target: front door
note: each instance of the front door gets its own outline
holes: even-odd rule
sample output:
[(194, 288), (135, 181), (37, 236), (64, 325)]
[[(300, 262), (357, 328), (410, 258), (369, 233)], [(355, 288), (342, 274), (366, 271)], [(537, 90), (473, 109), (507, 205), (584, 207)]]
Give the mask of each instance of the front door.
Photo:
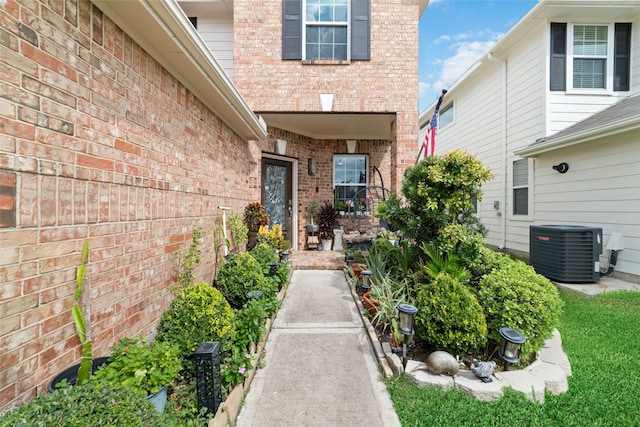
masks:
[(292, 225), (293, 209), (292, 186), (292, 163), (280, 160), (268, 158), (262, 158), (262, 202), (270, 219), (270, 224), (281, 224), (283, 227), (283, 233), (286, 240), (292, 241)]

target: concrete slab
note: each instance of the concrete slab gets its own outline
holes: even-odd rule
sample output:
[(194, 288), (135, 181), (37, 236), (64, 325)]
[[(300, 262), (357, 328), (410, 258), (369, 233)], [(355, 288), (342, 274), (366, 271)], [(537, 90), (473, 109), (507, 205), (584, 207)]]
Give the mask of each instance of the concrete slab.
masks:
[(601, 277), (599, 281), (595, 283), (570, 283), (554, 282), (555, 285), (560, 288), (576, 291), (584, 294), (588, 296), (594, 296), (600, 293), (606, 292), (623, 290), (634, 291), (640, 291), (640, 284), (629, 282), (612, 277)]
[(294, 425), (307, 426), (339, 426), (396, 427), (400, 424), (383, 382), (367, 332), (356, 309), (343, 273), (334, 271), (305, 270), (294, 272), (289, 290), (266, 343), (263, 367), (257, 371), (236, 423), (237, 427)]

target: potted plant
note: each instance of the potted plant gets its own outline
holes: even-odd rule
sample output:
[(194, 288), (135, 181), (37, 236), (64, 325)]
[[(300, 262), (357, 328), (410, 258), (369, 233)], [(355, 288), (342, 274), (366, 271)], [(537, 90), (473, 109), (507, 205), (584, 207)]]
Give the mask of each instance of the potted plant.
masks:
[(333, 206), (329, 201), (324, 201), (320, 207), (318, 214), (318, 222), (319, 230), (322, 242), (322, 246), (324, 250), (331, 250), (334, 234), (333, 230), (336, 228), (338, 223)]
[(346, 215), (347, 205), (345, 202), (341, 201), (337, 201), (336, 204), (336, 209), (341, 217)]
[(254, 247), (257, 241), (257, 234), (261, 226), (265, 225), (269, 225), (270, 221), (263, 205), (260, 202), (256, 201), (246, 205), (244, 213), (244, 222), (248, 229), (248, 238), (247, 249), (250, 249)]
[(139, 336), (132, 338), (122, 338), (116, 346), (112, 347), (109, 362), (96, 371), (92, 381), (114, 385), (121, 385), (146, 394), (149, 400), (153, 402), (160, 413), (164, 412), (167, 395), (167, 386), (177, 377), (181, 369), (180, 352), (178, 346), (165, 341), (155, 341), (149, 344), (145, 338)]
[[(95, 360), (92, 357), (92, 345), (90, 323), (90, 301), (88, 297), (89, 293), (88, 285), (84, 284), (89, 251), (88, 241), (84, 241), (81, 263), (76, 272), (76, 288), (74, 296), (74, 303), (72, 307), (72, 316), (82, 348), (81, 362), (68, 368), (54, 377), (48, 384), (48, 391), (52, 392), (64, 384), (68, 385), (83, 384), (87, 382), (91, 374), (100, 366), (106, 362), (106, 358), (99, 358)], [(80, 305), (80, 300), (83, 290), (86, 297), (85, 312), (86, 310), (86, 317)], [(82, 288), (86, 286), (87, 290)]]
[(307, 231), (310, 233), (314, 233), (318, 232), (318, 224), (315, 224), (314, 220), (319, 211), (320, 207), (318, 203), (312, 200), (307, 207), (307, 210), (309, 214), (309, 222), (307, 225)]

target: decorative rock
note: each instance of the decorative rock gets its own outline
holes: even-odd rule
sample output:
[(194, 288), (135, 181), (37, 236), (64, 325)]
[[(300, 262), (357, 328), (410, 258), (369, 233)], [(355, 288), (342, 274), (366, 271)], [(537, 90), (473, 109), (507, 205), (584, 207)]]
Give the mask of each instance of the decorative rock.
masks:
[(437, 375), (445, 373), (453, 377), (458, 373), (459, 369), (459, 364), (456, 358), (452, 355), (444, 351), (435, 351), (430, 354), (427, 359), (427, 369), (431, 372)]
[(473, 359), (474, 366), (471, 371), (481, 380), (486, 383), (492, 382), (491, 376), (495, 370), (496, 364), (494, 360), (486, 361), (478, 361), (477, 359)]
[(427, 370), (426, 364), (417, 361), (409, 360), (406, 369), (406, 373), (409, 374), (413, 382), (419, 387), (428, 386), (439, 386), (446, 390), (454, 387), (455, 385), (453, 377), (438, 375), (432, 373)]
[(479, 400), (484, 401), (494, 401), (499, 399), (502, 397), (504, 384), (499, 381), (493, 381), (490, 383), (479, 382), (475, 374), (470, 371), (463, 370), (459, 372), (455, 379), (455, 387), (459, 390), (474, 397)]

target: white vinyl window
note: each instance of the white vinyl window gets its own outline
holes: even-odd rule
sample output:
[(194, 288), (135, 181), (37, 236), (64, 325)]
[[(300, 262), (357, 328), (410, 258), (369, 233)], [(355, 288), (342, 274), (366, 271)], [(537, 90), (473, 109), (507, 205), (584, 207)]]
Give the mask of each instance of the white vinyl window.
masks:
[(454, 118), (454, 106), (453, 101), (440, 110), (439, 117), (439, 129), (441, 129), (453, 122)]
[(529, 215), (529, 168), (528, 159), (521, 159), (513, 161), (513, 215), (524, 216)]
[(351, 155), (341, 154), (334, 156), (334, 186), (336, 193), (336, 201), (345, 202), (352, 199), (356, 196), (360, 196), (365, 197), (368, 184), (368, 160), (366, 155)]
[(572, 47), (573, 59), (571, 63), (572, 69), (573, 88), (580, 89), (607, 89), (607, 75), (610, 75), (609, 66), (613, 61), (608, 61), (608, 56), (612, 53), (612, 49), (609, 49), (609, 27), (605, 25), (574, 25), (572, 33)]
[(612, 24), (570, 24), (559, 22), (552, 22), (550, 26), (550, 91), (571, 91), (583, 93), (587, 91), (597, 93), (616, 91), (630, 91), (632, 33), (632, 24), (628, 22), (619, 22)]
[(348, 60), (349, 46), (348, 27), (349, 19), (349, 0), (304, 0), (303, 43), (303, 59), (308, 60)]

